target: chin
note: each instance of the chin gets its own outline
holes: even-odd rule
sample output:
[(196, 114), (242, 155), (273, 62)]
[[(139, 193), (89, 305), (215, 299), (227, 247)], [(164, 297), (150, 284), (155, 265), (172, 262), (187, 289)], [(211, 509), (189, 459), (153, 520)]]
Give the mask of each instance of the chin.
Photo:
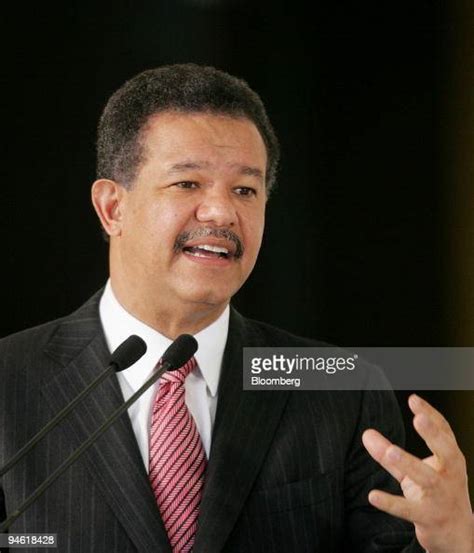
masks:
[(185, 300), (192, 303), (206, 305), (211, 307), (213, 306), (217, 307), (228, 303), (234, 292), (228, 289), (222, 290), (210, 287), (206, 287), (206, 289), (192, 289), (188, 288), (182, 296)]

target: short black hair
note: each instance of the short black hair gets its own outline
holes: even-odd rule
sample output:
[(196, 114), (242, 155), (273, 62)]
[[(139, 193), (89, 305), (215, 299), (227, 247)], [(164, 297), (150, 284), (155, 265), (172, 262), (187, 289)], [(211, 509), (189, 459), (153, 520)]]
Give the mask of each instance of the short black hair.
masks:
[(261, 135), (267, 149), (266, 187), (268, 195), (275, 182), (280, 152), (278, 140), (259, 95), (243, 80), (213, 67), (188, 63), (163, 66), (142, 72), (126, 82), (112, 95), (105, 107), (98, 126), (97, 152), (97, 178), (105, 178), (117, 181), (127, 188), (130, 187), (144, 159), (142, 132), (151, 116), (164, 111), (191, 112), (204, 112), (238, 118), (247, 118), (255, 124)]

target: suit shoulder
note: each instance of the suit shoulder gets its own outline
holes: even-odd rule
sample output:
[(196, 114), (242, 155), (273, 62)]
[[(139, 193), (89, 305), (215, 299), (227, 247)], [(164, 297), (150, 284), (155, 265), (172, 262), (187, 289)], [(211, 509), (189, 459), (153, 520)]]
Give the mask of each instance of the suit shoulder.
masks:
[(252, 319), (245, 318), (245, 320), (247, 327), (254, 335), (259, 336), (263, 344), (267, 345), (270, 347), (319, 347), (328, 346), (329, 344), (319, 340), (300, 336), (293, 334), (288, 331), (264, 322)]
[(24, 356), (26, 350), (35, 351), (42, 349), (45, 344), (49, 341), (56, 331), (57, 328), (65, 321), (67, 317), (62, 317), (57, 319), (40, 324), (30, 328), (25, 329), (7, 336), (0, 339), (0, 357), (4, 358), (5, 356), (12, 357), (17, 353)]
[(44, 347), (52, 340), (58, 331), (66, 332), (71, 328), (76, 328), (77, 323), (92, 321), (96, 322), (98, 319), (98, 305), (102, 290), (100, 290), (84, 304), (72, 313), (24, 330), (15, 333), (0, 339), (0, 363), (4, 364), (5, 359), (31, 359), (40, 352), (43, 351)]

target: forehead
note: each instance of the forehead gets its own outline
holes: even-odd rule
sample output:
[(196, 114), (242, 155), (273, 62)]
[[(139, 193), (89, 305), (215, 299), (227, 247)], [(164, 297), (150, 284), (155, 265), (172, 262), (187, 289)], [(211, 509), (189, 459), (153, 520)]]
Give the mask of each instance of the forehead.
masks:
[(255, 167), (264, 172), (266, 167), (267, 155), (265, 144), (255, 124), (247, 118), (238, 118), (222, 115), (198, 112), (185, 113), (168, 111), (151, 116), (142, 130), (140, 141), (145, 151), (145, 160), (159, 159), (161, 163), (179, 165), (192, 169), (194, 164), (210, 167), (215, 163), (233, 165), (246, 165), (250, 167)]

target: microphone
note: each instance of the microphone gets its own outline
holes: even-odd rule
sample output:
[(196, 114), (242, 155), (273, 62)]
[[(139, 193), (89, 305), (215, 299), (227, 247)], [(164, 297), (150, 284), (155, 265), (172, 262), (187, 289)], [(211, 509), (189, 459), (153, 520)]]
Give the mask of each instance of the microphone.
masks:
[[(186, 364), (198, 349), (198, 343), (192, 335), (186, 334), (182, 334), (166, 349), (162, 357), (162, 363), (160, 369), (160, 375), (169, 370), (177, 370)], [(167, 368), (161, 369), (166, 365)]]
[(116, 372), (122, 371), (128, 368), (142, 357), (146, 353), (147, 347), (143, 339), (136, 335), (130, 335), (127, 339), (118, 346), (112, 354), (109, 365), (113, 365)]
[(112, 413), (112, 414), (102, 425), (93, 432), (89, 438), (66, 459), (23, 503), (20, 507), (9, 516), (3, 523), (0, 528), (0, 533), (7, 531), (9, 527), (47, 488), (92, 445), (130, 406), (168, 370), (176, 370), (183, 366), (194, 354), (198, 348), (197, 342), (193, 336), (187, 334), (183, 334), (178, 337), (168, 348), (162, 356), (162, 363), (153, 374), (131, 397)]
[(144, 355), (146, 351), (146, 344), (139, 336), (131, 335), (123, 342), (118, 346), (111, 356), (107, 369), (100, 374), (71, 402), (67, 405), (19, 450), (4, 466), (0, 468), (0, 477), (6, 473), (24, 457), (41, 439), (61, 422), (74, 408), (83, 399), (103, 381), (111, 374), (128, 368)]

